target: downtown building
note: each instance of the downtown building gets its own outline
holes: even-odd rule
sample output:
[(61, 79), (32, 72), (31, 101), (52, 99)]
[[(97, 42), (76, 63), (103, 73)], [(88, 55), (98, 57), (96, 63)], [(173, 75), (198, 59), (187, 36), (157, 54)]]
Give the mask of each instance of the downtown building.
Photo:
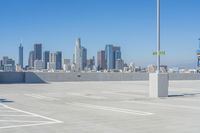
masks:
[(56, 53), (50, 53), (49, 56), (49, 62), (47, 64), (47, 68), (48, 70), (53, 72), (54, 71), (56, 70)]
[(12, 59), (7, 56), (4, 56), (2, 60), (1, 59), (0, 67), (1, 65), (1, 70), (3, 70), (5, 72), (14, 72), (16, 67), (15, 66), (15, 60)]
[(81, 46), (81, 39), (79, 38), (77, 38), (75, 46), (74, 60), (73, 58), (75, 66), (75, 71), (78, 72), (85, 70), (85, 69), (87, 65), (87, 50), (86, 48)]
[(66, 73), (67, 72), (71, 71), (71, 63), (70, 59), (63, 59), (63, 69)]
[(20, 44), (19, 49), (19, 55), (18, 59), (19, 57), (18, 61), (18, 65), (23, 69), (24, 65), (23, 67), (23, 48), (22, 44)]
[(75, 70), (78, 72), (80, 72), (82, 67), (81, 62), (81, 39), (79, 38), (77, 38), (75, 46), (75, 52), (74, 56)]
[[(106, 44), (105, 51), (105, 60), (106, 68), (107, 70), (111, 70), (118, 69), (119, 67), (119, 62), (123, 63), (122, 62), (124, 61), (120, 61), (121, 59), (121, 48), (117, 46), (113, 46), (112, 44), (108, 44), (107, 46)], [(116, 65), (116, 61), (117, 63), (117, 68)]]
[(36, 70), (40, 70), (44, 69), (44, 64), (42, 60), (42, 44), (38, 43), (39, 44), (34, 44), (34, 69)]
[(47, 69), (51, 71), (60, 70), (62, 70), (62, 52), (60, 51), (58, 51), (54, 53), (49, 53), (49, 58), (48, 56), (49, 60), (47, 63)]
[(34, 67), (34, 51), (30, 51), (29, 53), (29, 57), (28, 62), (29, 69), (33, 69)]
[[(37, 68), (34, 68), (34, 64), (35, 64), (39, 64), (37, 63), (42, 61), (42, 44), (38, 43), (36, 44), (34, 44), (34, 50), (29, 52), (28, 67), (28, 69), (35, 69)], [(36, 60), (36, 63), (35, 62)]]
[(105, 70), (106, 68), (105, 55), (105, 50), (101, 50), (97, 52), (97, 68), (98, 72), (100, 70)]
[(47, 64), (49, 61), (50, 51), (44, 51), (43, 56), (44, 65), (44, 69), (47, 69)]
[(87, 49), (85, 47), (81, 47), (81, 70), (85, 70), (87, 66)]
[(42, 44), (38, 43), (39, 44), (34, 44), (34, 60), (42, 60)]
[(56, 70), (62, 70), (62, 52), (61, 51), (57, 51), (56, 54)]

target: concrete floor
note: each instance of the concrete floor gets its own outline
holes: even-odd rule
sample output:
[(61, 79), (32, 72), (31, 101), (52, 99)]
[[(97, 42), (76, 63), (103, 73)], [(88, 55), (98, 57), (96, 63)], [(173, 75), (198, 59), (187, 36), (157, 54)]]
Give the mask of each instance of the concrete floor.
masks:
[(171, 81), (169, 92), (170, 96), (168, 98), (154, 99), (148, 98), (148, 81), (133, 81), (131, 82), (74, 82), (62, 83), (38, 84), (0, 84), (0, 133), (160, 133), (158, 132), (167, 133), (200, 133), (200, 81)]

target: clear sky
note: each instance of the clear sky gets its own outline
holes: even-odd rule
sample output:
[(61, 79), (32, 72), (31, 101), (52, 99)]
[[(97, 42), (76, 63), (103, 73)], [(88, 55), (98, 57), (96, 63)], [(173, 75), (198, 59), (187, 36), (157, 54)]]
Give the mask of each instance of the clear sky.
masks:
[[(0, 58), (5, 55), (15, 59), (18, 61), (18, 48), (21, 38), (24, 46), (24, 59), (26, 65), (29, 51), (33, 49), (33, 43), (43, 43), (43, 50), (58, 51), (62, 51), (65, 58), (71, 58), (74, 51), (74, 45), (76, 37), (81, 37), (82, 41), (82, 45), (86, 47), (88, 51), (88, 57), (96, 56), (97, 51), (105, 48), (105, 44), (112, 44), (121, 46), (123, 59), (128, 63), (132, 62), (138, 65), (144, 66), (148, 64), (152, 64), (156, 62), (155, 57), (151, 54), (156, 48), (156, 0), (0, 0)], [(161, 0), (161, 49), (166, 51), (166, 55), (162, 57), (162, 64), (167, 64), (171, 66), (178, 66), (176, 65), (195, 67), (196, 63), (196, 58), (195, 51), (198, 47), (198, 39), (200, 36), (200, 0)]]

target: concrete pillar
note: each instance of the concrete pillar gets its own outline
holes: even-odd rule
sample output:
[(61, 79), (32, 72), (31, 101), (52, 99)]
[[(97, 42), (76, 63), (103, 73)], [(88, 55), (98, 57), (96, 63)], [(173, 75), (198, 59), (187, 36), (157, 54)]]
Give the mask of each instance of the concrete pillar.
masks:
[(167, 73), (150, 73), (149, 76), (149, 96), (153, 98), (164, 97), (168, 97), (168, 93), (169, 79), (169, 74)]

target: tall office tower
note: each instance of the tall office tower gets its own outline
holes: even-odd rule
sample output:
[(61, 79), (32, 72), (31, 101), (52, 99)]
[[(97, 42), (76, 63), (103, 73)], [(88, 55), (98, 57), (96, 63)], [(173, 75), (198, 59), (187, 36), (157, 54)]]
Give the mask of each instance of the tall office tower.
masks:
[(30, 69), (33, 69), (34, 65), (34, 51), (30, 51), (29, 54), (28, 65)]
[(0, 60), (0, 70), (3, 70), (3, 60)]
[(56, 63), (56, 53), (50, 53), (49, 56), (49, 62)]
[(42, 44), (34, 44), (34, 60), (42, 60)]
[(116, 60), (121, 59), (121, 52), (120, 47), (113, 47), (114, 61), (114, 65), (113, 65), (115, 69), (117, 69), (116, 66)]
[(84, 70), (86, 68), (87, 64), (87, 49), (85, 47), (81, 47), (81, 70)]
[(103, 50), (99, 51), (97, 53), (97, 68), (98, 70), (102, 70), (106, 69), (105, 55), (105, 51)]
[(57, 70), (56, 69), (56, 53), (50, 53), (49, 56), (49, 62), (47, 64), (47, 69), (53, 71)]
[(62, 52), (61, 51), (57, 51), (56, 54), (56, 68), (57, 70), (61, 70), (62, 68)]
[(106, 67), (107, 70), (114, 69), (114, 58), (113, 49), (113, 45), (109, 45), (111, 44), (107, 45), (106, 45), (105, 49), (105, 53)]
[(50, 51), (44, 51), (43, 55), (44, 67), (46, 70), (47, 68), (47, 64), (49, 61)]
[(18, 63), (21, 67), (22, 69), (23, 67), (23, 48), (22, 44), (20, 44), (19, 49), (19, 62)]
[(81, 71), (82, 66), (81, 65), (81, 40), (79, 37), (76, 41), (75, 48), (75, 64), (76, 70), (77, 72)]
[(199, 39), (199, 48), (196, 53), (197, 55), (197, 65), (198, 69), (197, 67), (198, 74), (200, 71), (200, 37)]

